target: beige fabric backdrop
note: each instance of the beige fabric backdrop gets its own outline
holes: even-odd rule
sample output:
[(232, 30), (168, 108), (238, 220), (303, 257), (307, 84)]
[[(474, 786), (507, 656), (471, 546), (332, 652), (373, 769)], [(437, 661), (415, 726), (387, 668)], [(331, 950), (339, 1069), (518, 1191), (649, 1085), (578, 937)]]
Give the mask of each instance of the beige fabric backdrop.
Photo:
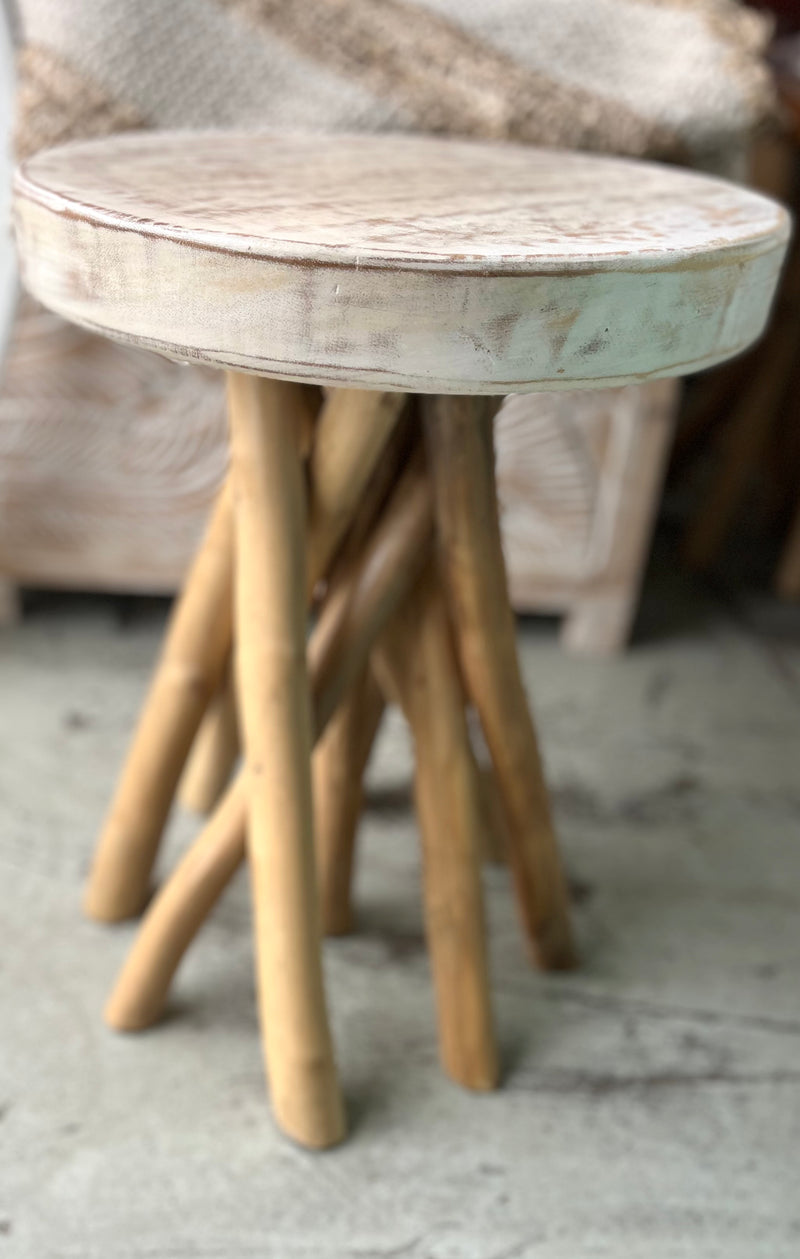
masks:
[(324, 129), (421, 129), (520, 139), (533, 143), (717, 162), (771, 106), (770, 84), (759, 57), (769, 27), (763, 18), (727, 0), (337, 0), (27, 0), (18, 0), (21, 150), (28, 152), (42, 143), (119, 126), (232, 126)]

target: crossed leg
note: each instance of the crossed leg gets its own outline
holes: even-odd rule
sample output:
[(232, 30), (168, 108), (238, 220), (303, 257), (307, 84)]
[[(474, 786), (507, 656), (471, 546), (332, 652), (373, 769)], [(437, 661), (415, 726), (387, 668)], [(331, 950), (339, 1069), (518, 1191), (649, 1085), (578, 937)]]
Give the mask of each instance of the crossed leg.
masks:
[[(508, 816), (512, 856), (523, 919), (543, 965), (566, 965), (572, 958), (566, 902), (535, 741), (519, 674), (499, 543), (488, 415), (479, 400), (441, 400), (428, 406), (427, 432), (446, 602), (433, 575), (413, 585), (431, 548), (431, 484), (420, 456), (392, 464), (387, 447), (404, 401), (400, 395), (332, 392), (317, 420), (309, 459), (307, 529), (298, 434), (307, 397), (300, 387), (245, 377), (230, 378), (236, 509), (238, 687), (248, 760), (207, 826), (152, 905), (106, 1010), (110, 1024), (125, 1028), (144, 1027), (158, 1016), (178, 960), (245, 853), (247, 829), (253, 869), (265, 1059), (280, 1123), (305, 1144), (328, 1145), (342, 1134), (342, 1118), (321, 979), (308, 760), (312, 743), (331, 720), (322, 801), (336, 804), (320, 853), (326, 919), (346, 922), (355, 819), (361, 773), (383, 704), (364, 672), (371, 647), (386, 629), (374, 660), (386, 690), (399, 699), (413, 727), (418, 751), (417, 798), (423, 836), (427, 924), (436, 985), (443, 1062), (451, 1075), (472, 1087), (491, 1087), (496, 1077), (478, 866), (480, 810), (476, 775), (465, 724), (462, 680), (480, 713)], [(313, 701), (310, 723), (304, 645), (306, 600), (330, 573), (325, 601), (308, 652)], [(350, 525), (352, 545), (331, 572), (331, 563)], [(193, 734), (212, 690), (192, 712)], [(221, 676), (230, 647), (230, 629), (218, 665)], [(376, 526), (371, 517), (394, 483)], [(286, 910), (268, 917), (279, 894)], [(478, 515), (477, 535), (470, 532), (470, 514)], [(281, 970), (288, 950), (297, 964)], [(473, 573), (464, 557), (478, 552)]]

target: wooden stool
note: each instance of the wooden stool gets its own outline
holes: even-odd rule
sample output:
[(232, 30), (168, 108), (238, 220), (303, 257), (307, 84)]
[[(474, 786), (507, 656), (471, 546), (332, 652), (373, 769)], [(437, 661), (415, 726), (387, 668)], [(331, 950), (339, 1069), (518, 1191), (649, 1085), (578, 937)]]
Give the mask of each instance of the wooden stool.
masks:
[[(15, 214), (25, 281), (35, 296), (69, 320), (178, 358), (228, 370), (232, 470), (169, 626), (161, 659), (96, 852), (85, 904), (91, 917), (112, 921), (142, 912), (163, 828), (193, 740), (213, 699), (220, 708), (232, 651), (246, 762), (201, 834), (153, 901), (106, 1012), (113, 1027), (139, 1029), (157, 1018), (181, 955), (247, 851), (254, 893), (259, 1000), (266, 1066), (277, 1120), (298, 1142), (323, 1147), (342, 1138), (344, 1123), (323, 991), (313, 833), (311, 748), (329, 726), (317, 804), (325, 913), (345, 926), (361, 772), (386, 694), (400, 702), (414, 732), (427, 931), (438, 1003), (441, 1056), (451, 1077), (472, 1088), (491, 1088), (498, 1077), (488, 989), (479, 863), (480, 791), (464, 713), (467, 700), (479, 714), (507, 818), (511, 864), (523, 924), (537, 961), (552, 968), (575, 961), (566, 897), (535, 737), (520, 676), (500, 542), (493, 469), (491, 398), (510, 392), (621, 383), (693, 371), (741, 351), (764, 326), (788, 235), (787, 215), (771, 201), (715, 180), (656, 166), (524, 148), (401, 137), (284, 138), (218, 133), (127, 135), (39, 154), (17, 174)], [(210, 769), (223, 781), (231, 758), (231, 731), (210, 754)], [(306, 646), (309, 605), (318, 612)]]

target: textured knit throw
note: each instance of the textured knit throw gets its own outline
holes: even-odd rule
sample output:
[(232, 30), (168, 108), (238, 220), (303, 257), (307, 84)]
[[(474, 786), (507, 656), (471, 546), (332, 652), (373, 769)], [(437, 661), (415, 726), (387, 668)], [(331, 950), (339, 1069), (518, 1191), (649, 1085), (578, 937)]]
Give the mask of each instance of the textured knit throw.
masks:
[(134, 127), (236, 126), (325, 130), (424, 130), (675, 159), (708, 166), (726, 166), (730, 153), (772, 106), (770, 85), (760, 57), (770, 27), (763, 18), (728, 0), (168, 0), (17, 0), (19, 71), (17, 148), (21, 156), (60, 141)]

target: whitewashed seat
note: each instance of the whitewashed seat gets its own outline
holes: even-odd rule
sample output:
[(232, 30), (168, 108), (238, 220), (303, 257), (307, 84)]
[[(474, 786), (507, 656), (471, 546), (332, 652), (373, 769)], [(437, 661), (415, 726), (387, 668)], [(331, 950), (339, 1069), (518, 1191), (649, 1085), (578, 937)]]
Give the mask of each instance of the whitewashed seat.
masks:
[(788, 215), (771, 200), (716, 179), (663, 166), (524, 147), (405, 137), (329, 138), (176, 133), (126, 135), (104, 144), (74, 143), (27, 162), (16, 182), (17, 225), (27, 284), (40, 299), (69, 319), (179, 358), (320, 383), (427, 392), (498, 393), (620, 383), (698, 370), (744, 349), (763, 328), (788, 234)]

